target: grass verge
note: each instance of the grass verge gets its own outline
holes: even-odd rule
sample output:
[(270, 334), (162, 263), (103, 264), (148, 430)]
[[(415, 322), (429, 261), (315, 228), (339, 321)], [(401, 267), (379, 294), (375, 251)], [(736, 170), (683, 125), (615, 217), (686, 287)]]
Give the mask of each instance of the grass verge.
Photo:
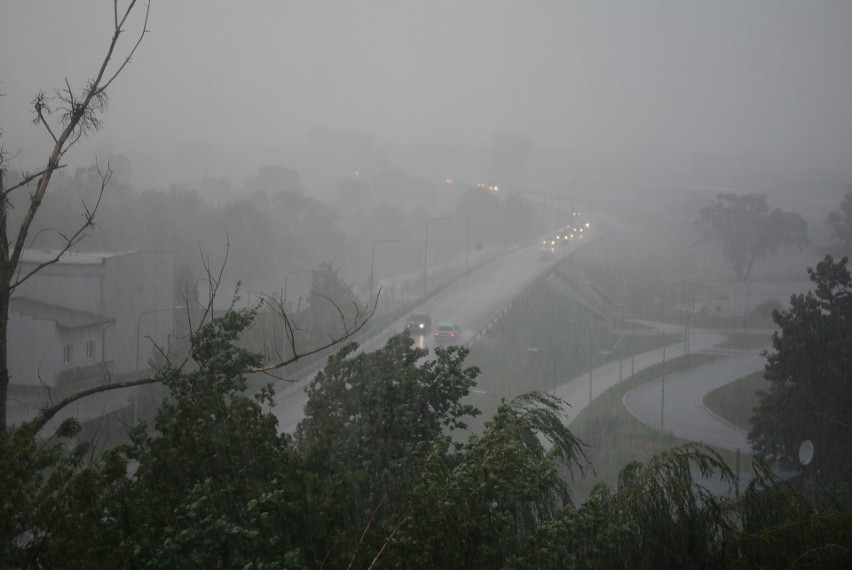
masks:
[(716, 414), (732, 424), (745, 430), (751, 430), (751, 418), (753, 414), (753, 410), (759, 403), (758, 391), (769, 391), (770, 384), (764, 377), (764, 372), (757, 372), (714, 390), (706, 395), (704, 399), (704, 405)]
[(764, 334), (740, 333), (727, 333), (728, 339), (725, 343), (719, 345), (715, 348), (724, 349), (748, 350), (764, 346), (768, 347), (771, 341), (771, 336)]

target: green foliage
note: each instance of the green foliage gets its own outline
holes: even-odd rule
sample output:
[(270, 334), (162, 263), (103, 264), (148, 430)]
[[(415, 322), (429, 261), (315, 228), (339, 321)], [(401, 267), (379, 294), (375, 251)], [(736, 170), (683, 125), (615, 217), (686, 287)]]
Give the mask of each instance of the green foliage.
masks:
[(619, 509), (630, 514), (631, 521), (640, 531), (633, 542), (621, 545), (619, 554), (626, 562), (625, 567), (634, 567), (641, 564), (651, 567), (682, 567), (688, 565), (703, 567), (725, 567), (727, 538), (732, 526), (726, 515), (728, 507), (726, 502), (713, 494), (695, 478), (707, 480), (718, 477), (727, 485), (729, 493), (734, 488), (734, 475), (718, 454), (700, 444), (685, 444), (655, 456), (648, 464), (632, 463), (624, 468), (619, 478), (617, 500)]
[(732, 485), (733, 476), (718, 455), (701, 445), (687, 444), (659, 454), (646, 464), (638, 462), (631, 463), (622, 470), (617, 488), (612, 490), (602, 483), (595, 488), (588, 499), (577, 511), (566, 511), (559, 520), (537, 528), (538, 540), (544, 545), (535, 558), (525, 557), (510, 567), (525, 568), (675, 568), (687, 567), (726, 568), (734, 554), (729, 545), (730, 534), (736, 531), (728, 515), (730, 511), (726, 501), (713, 495), (697, 479), (709, 480), (718, 477)]
[(789, 467), (798, 465), (798, 450), (803, 441), (810, 440), (814, 445), (814, 459), (805, 469), (809, 476), (827, 483), (852, 464), (852, 395), (849, 372), (852, 366), (852, 283), (846, 259), (835, 262), (829, 255), (814, 268), (807, 270), (816, 288), (812, 291), (791, 296), (790, 310), (773, 313), (773, 318), (781, 329), (772, 336), (773, 351), (767, 355), (766, 378), (771, 384), (769, 391), (762, 395), (753, 419), (753, 428), (748, 436), (757, 451)]
[(44, 442), (37, 439), (27, 424), (0, 434), (0, 562), (3, 568), (42, 568), (109, 567), (117, 561), (111, 547), (116, 541), (115, 512), (108, 508), (109, 497), (126, 487), (125, 461), (114, 451), (97, 457), (87, 444), (74, 445), (74, 438), (81, 430), (76, 420), (70, 419), (62, 423), (53, 438)]
[(297, 429), (297, 441), (302, 450), (308, 450), (319, 442), (334, 440), (335, 458), (352, 468), (360, 468), (367, 464), (380, 472), (396, 460), (405, 458), (411, 447), (424, 442), (429, 443), (445, 429), (450, 431), (466, 427), (464, 417), (479, 414), (473, 406), (459, 402), (474, 387), (478, 369), (462, 367), (469, 350), (463, 347), (438, 348), (434, 359), (420, 361), (428, 352), (414, 346), (414, 341), (406, 332), (389, 339), (383, 349), (375, 352), (354, 354), (358, 346), (351, 342), (329, 359), (325, 369), (318, 373), (307, 389), (309, 399), (305, 409), (305, 417)]
[(806, 492), (798, 490), (794, 485), (780, 479), (770, 471), (765, 464), (758, 464), (755, 469), (756, 475), (737, 506), (741, 529), (737, 537), (736, 546), (742, 566), (756, 568), (846, 568), (852, 554), (852, 472), (847, 471), (830, 486), (812, 488)]
[(728, 422), (746, 431), (750, 429), (751, 425), (750, 421), (756, 408), (760, 401), (759, 393), (766, 390), (769, 386), (762, 371), (739, 379), (733, 382), (724, 385), (706, 394), (703, 399), (703, 403), (708, 409)]
[[(625, 466), (614, 489), (599, 484), (581, 506), (573, 505), (568, 478), (585, 472), (585, 445), (563, 424), (565, 403), (547, 394), (529, 393), (502, 405), (481, 431), (462, 443), (450, 438), (478, 410), (461, 402), (475, 384), (479, 369), (465, 366), (466, 347), (439, 349), (430, 361), (407, 334), (395, 336), (379, 351), (358, 354), (353, 343), (333, 355), (308, 388), (309, 402), (295, 438), (279, 433), (269, 388), (252, 398), (244, 394), (244, 372), (261, 358), (237, 342), (256, 314), (233, 308), (192, 335), (193, 367), (182, 372), (168, 367), (163, 376), (171, 397), (160, 406), (151, 435), (141, 425), (131, 430), (132, 445), (101, 453), (73, 443), (80, 426), (66, 421), (51, 441), (38, 441), (28, 426), (0, 434), (0, 566), (19, 568), (339, 568), (493, 568), (840, 567), (848, 560), (852, 529), (852, 477), (839, 477), (831, 487), (813, 486), (802, 492), (761, 470), (740, 501), (716, 497), (704, 485), (720, 482), (731, 490), (734, 476), (717, 454), (699, 445), (687, 444)], [(844, 272), (829, 264), (817, 270), (843, 283)], [(816, 294), (846, 298), (841, 287), (825, 286)]]
[(172, 522), (159, 533), (159, 542), (146, 548), (138, 543), (134, 544), (131, 558), (144, 560), (146, 568), (205, 568), (279, 569), (306, 568), (297, 549), (288, 550), (286, 525), (294, 522), (280, 515), (281, 506), (289, 502), (285, 492), (279, 490), (263, 493), (243, 504), (229, 504), (231, 512), (224, 512), (219, 498), (220, 494), (212, 478), (194, 485), (171, 513)]
[(129, 456), (139, 463), (129, 491), (122, 502), (124, 539), (122, 545), (128, 559), (145, 560), (151, 568), (196, 567), (259, 567), (260, 561), (280, 568), (294, 562), (295, 545), (303, 543), (304, 495), (300, 476), (299, 459), (291, 450), (288, 437), (278, 433), (277, 419), (263, 408), (272, 404), (271, 389), (262, 390), (254, 399), (245, 396), (245, 370), (260, 363), (261, 356), (234, 344), (251, 322), (255, 311), (231, 309), (226, 314), (201, 327), (192, 337), (192, 354), (197, 369), (187, 374), (171, 368), (164, 371), (164, 382), (171, 390), (171, 399), (162, 404), (155, 421), (156, 435), (148, 436), (143, 429), (135, 429)]
[(723, 254), (732, 265), (739, 280), (747, 280), (756, 261), (773, 253), (782, 247), (792, 245), (801, 246), (807, 243), (807, 224), (802, 216), (793, 212), (786, 212), (776, 209), (770, 211), (766, 195), (754, 194), (741, 195), (730, 193), (720, 193), (715, 201), (701, 209), (698, 223), (710, 238), (722, 242)]
[(338, 493), (345, 489), (347, 494), (325, 504), (337, 520), (328, 521), (330, 548), (335, 542), (342, 553), (355, 548), (366, 524), (382, 529), (393, 522), (399, 508), (394, 499), (408, 488), (417, 474), (413, 467), (428, 453), (433, 441), (444, 433), (465, 427), (464, 418), (479, 413), (474, 407), (460, 402), (474, 384), (479, 370), (462, 366), (468, 350), (461, 347), (438, 349), (434, 360), (422, 360), (427, 352), (416, 347), (408, 334), (404, 333), (390, 338), (384, 348), (375, 352), (355, 354), (357, 346), (351, 342), (332, 357), (307, 388), (309, 399), (305, 409), (305, 417), (296, 430), (297, 447), (305, 456), (309, 469), (318, 476), (316, 493)]
[(567, 483), (560, 468), (582, 467), (583, 456), (582, 444), (562, 423), (563, 402), (547, 394), (530, 393), (502, 405), (481, 436), (473, 436), (458, 454), (450, 454), (447, 439), (436, 440), (429, 457), (419, 466), (417, 481), (409, 496), (406, 508), (389, 535), (381, 556), (383, 566), (395, 568), (498, 568), (514, 557), (534, 558), (549, 546), (533, 539), (538, 527), (560, 519), (564, 511), (572, 509)]

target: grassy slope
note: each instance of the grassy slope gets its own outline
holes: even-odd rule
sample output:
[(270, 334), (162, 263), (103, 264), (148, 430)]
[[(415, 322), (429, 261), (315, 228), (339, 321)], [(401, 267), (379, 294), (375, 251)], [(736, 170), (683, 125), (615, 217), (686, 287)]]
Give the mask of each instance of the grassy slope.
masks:
[(707, 394), (704, 399), (705, 406), (727, 421), (745, 430), (751, 430), (751, 418), (753, 414), (753, 409), (759, 403), (758, 391), (768, 391), (770, 384), (763, 376), (763, 372), (759, 372), (721, 387)]

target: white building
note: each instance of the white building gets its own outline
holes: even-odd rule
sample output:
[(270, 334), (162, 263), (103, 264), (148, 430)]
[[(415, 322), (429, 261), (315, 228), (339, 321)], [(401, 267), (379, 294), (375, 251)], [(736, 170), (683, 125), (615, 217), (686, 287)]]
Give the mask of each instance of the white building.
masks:
[[(165, 349), (173, 337), (176, 301), (175, 283), (176, 257), (173, 252), (153, 251), (134, 251), (125, 253), (68, 253), (58, 262), (46, 266), (14, 290), (10, 305), (8, 344), (8, 357), (10, 376), (10, 420), (25, 419), (12, 411), (12, 403), (19, 402), (27, 411), (23, 416), (30, 416), (50, 390), (53, 400), (98, 383), (123, 380), (147, 372), (148, 360), (155, 345)], [(26, 251), (18, 274), (23, 276), (39, 265), (54, 258), (55, 252)]]

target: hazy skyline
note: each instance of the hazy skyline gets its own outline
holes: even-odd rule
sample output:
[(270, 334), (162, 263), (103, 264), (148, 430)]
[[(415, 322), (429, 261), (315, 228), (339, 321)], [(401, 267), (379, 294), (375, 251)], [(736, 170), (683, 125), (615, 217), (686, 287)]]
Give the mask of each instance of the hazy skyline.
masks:
[[(852, 38), (852, 1), (763, 1), (532, 2), (468, 1), (273, 2), (153, 1), (146, 37), (129, 67), (111, 90), (104, 130), (71, 151), (69, 163), (91, 164), (96, 154), (124, 153), (136, 164), (145, 163), (140, 154), (165, 152), (186, 141), (202, 141), (236, 162), (285, 163), (285, 147), (303, 143), (308, 132), (317, 127), (365, 132), (384, 144), (402, 143), (488, 145), (495, 132), (514, 132), (529, 138), (535, 148), (613, 154), (644, 148), (675, 149), (680, 153), (758, 156), (771, 168), (846, 169), (852, 152)], [(66, 76), (77, 89), (93, 74), (109, 39), (112, 15), (110, 3), (10, 0), (0, 8), (0, 83), (3, 139), (7, 151), (24, 150), (19, 160), (28, 167), (41, 160), (48, 136), (30, 124), (30, 103), (36, 92), (61, 86)], [(129, 25), (124, 46), (131, 44), (140, 26)]]

